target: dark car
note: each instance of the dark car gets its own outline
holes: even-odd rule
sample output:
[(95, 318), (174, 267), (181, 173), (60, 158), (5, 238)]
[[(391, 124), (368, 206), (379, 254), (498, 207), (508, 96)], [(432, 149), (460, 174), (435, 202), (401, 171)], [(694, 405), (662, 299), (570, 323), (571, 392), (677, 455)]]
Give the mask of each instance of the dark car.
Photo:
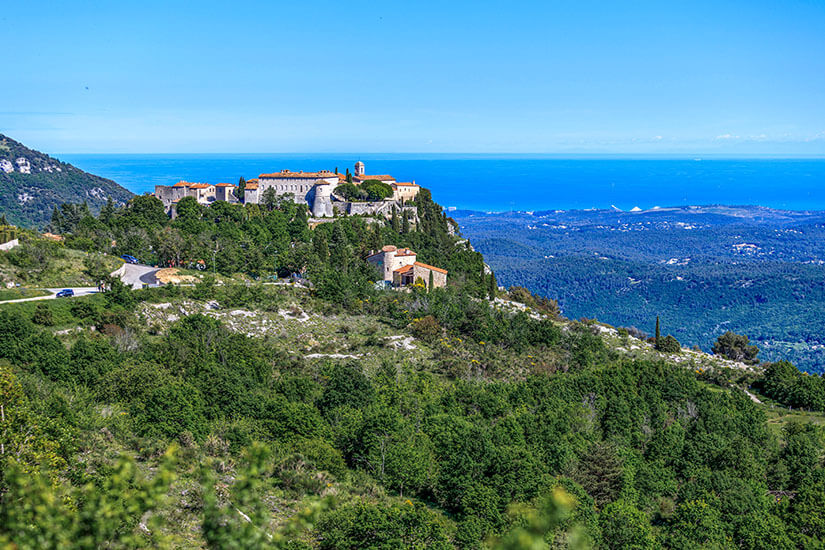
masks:
[(56, 293), (56, 297), (60, 298), (61, 297), (73, 297), (75, 292), (71, 289), (63, 289)]
[(132, 264), (138, 264), (139, 260), (135, 257), (130, 255), (122, 255), (121, 258), (122, 259), (127, 263)]

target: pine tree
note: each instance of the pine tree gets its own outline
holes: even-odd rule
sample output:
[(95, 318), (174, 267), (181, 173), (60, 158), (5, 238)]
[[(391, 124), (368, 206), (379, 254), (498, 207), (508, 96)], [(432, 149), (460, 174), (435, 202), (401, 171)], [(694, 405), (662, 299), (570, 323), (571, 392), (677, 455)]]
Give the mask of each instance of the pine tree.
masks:
[(109, 225), (114, 214), (115, 210), (114, 202), (111, 197), (108, 197), (107, 202), (101, 209), (99, 217), (100, 221), (107, 225)]
[(56, 233), (60, 233), (62, 230), (64, 222), (63, 216), (59, 208), (55, 206), (51, 217), (50, 230)]
[(316, 254), (322, 263), (326, 263), (329, 258), (329, 249), (326, 238), (320, 231), (316, 231), (313, 237), (313, 243)]

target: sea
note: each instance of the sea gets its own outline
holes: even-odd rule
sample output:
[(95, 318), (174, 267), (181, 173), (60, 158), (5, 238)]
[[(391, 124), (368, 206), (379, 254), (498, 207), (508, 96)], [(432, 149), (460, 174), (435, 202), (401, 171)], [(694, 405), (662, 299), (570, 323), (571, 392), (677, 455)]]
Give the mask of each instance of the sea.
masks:
[(180, 180), (211, 183), (232, 182), (286, 169), (296, 171), (351, 170), (356, 161), (364, 161), (367, 174), (391, 174), (398, 181), (413, 181), (431, 190), (435, 201), (449, 209), (464, 209), (490, 212), (617, 208), (623, 210), (686, 205), (756, 205), (789, 210), (825, 210), (825, 158), (653, 158), (618, 156), (601, 157), (589, 156), (563, 157), (549, 155), (297, 154), (60, 154), (59, 158), (91, 173), (111, 179), (137, 194), (152, 192), (155, 185), (171, 185)]

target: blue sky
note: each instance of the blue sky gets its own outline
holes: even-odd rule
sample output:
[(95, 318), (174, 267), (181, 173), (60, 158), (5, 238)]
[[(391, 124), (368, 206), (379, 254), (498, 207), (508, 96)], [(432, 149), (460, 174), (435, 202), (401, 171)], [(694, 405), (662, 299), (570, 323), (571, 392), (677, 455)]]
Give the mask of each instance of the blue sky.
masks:
[(0, 131), (47, 152), (483, 152), (672, 154), (684, 153), (825, 155), (825, 1), (608, 2), (458, 2), (296, 2), (121, 2), (76, 0), (72, 2), (26, 2), (25, 12), (2, 10), (0, 30), (5, 45), (0, 88)]

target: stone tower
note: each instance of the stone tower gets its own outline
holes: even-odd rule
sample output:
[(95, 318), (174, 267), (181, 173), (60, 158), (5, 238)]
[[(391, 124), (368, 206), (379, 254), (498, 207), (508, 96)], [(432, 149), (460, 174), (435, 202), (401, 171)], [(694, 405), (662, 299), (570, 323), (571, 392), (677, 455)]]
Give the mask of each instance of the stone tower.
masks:
[(355, 163), (354, 171), (354, 175), (357, 176), (364, 176), (365, 172), (365, 166), (363, 162), (359, 161)]
[(333, 207), (331, 199), (331, 195), (333, 190), (333, 185), (323, 180), (319, 180), (314, 187), (314, 196), (311, 211), (313, 216), (317, 218), (324, 217), (333, 217)]

